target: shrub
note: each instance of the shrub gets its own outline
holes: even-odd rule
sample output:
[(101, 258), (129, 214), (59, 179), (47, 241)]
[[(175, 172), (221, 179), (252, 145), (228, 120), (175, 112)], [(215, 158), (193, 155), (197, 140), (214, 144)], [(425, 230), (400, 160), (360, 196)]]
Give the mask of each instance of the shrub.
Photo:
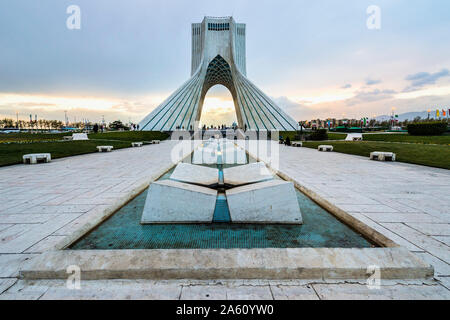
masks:
[(308, 140), (317, 141), (327, 140), (328, 138), (328, 134), (326, 129), (320, 129), (316, 131), (315, 131), (309, 135)]
[(447, 123), (442, 121), (431, 121), (427, 122), (419, 122), (408, 124), (407, 129), (409, 134), (414, 135), (441, 135), (447, 131)]

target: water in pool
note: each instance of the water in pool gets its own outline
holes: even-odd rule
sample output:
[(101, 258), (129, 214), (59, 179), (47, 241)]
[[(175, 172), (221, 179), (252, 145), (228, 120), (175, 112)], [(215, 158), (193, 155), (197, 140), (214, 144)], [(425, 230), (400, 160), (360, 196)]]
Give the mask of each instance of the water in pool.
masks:
[[(303, 217), (303, 225), (238, 224), (228, 222), (225, 208), (226, 204), (223, 198), (218, 199), (215, 216), (215, 221), (223, 221), (210, 224), (167, 224), (145, 225), (140, 224), (141, 218), (145, 203), (147, 192), (145, 191), (131, 201), (90, 233), (69, 248), (78, 250), (87, 249), (212, 249), (251, 248), (301, 248), (305, 247), (318, 248), (326, 247), (331, 248), (364, 248), (376, 246), (359, 234), (341, 222), (297, 189), (296, 194)], [(170, 178), (171, 170), (161, 178), (161, 180)]]

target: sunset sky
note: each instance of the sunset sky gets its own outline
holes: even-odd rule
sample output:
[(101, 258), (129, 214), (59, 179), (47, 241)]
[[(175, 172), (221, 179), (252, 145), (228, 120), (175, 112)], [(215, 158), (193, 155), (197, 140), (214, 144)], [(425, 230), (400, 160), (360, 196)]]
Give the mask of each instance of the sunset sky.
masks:
[[(261, 89), (297, 120), (334, 117), (358, 117), (388, 114), (394, 107), (397, 113), (450, 107), (450, 2), (446, 0), (320, 0), (316, 1), (286, 0), (257, 1), (251, 0), (204, 1), (160, 0), (40, 0), (1, 0), (0, 5), (0, 117), (14, 118), (17, 111), (23, 120), (36, 113), (41, 118), (63, 120), (66, 109), (71, 120), (86, 118), (95, 122), (105, 116), (106, 121), (120, 120), (138, 122), (190, 77), (191, 60), (191, 23), (200, 22), (204, 16), (233, 16), (236, 21), (247, 24), (247, 76)], [(233, 102), (227, 88), (216, 86), (207, 94), (204, 122), (231, 123), (235, 117)], [(81, 30), (70, 30), (66, 27), (67, 7), (73, 3), (81, 8)], [(367, 15), (366, 10), (371, 4), (381, 7), (381, 30), (369, 30), (366, 25)]]

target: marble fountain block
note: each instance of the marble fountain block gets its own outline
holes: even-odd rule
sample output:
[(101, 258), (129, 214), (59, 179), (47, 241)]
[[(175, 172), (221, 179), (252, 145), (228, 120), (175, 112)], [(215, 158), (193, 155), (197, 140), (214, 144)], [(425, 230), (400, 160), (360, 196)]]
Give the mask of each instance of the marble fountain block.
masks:
[(217, 191), (212, 189), (171, 180), (165, 180), (152, 183), (149, 188), (140, 224), (182, 223), (212, 223), (214, 212), (217, 195)]
[(223, 169), (224, 177), (224, 184), (236, 186), (254, 183), (261, 182), (273, 179), (273, 175), (267, 168), (263, 162), (258, 162), (250, 164)]
[(281, 180), (272, 180), (264, 182), (234, 188), (226, 191), (231, 220), (234, 223), (296, 224), (303, 224), (302, 216), (293, 183)]
[(217, 156), (218, 158), (217, 149), (217, 145), (210, 145), (204, 144), (206, 145), (201, 146), (195, 150), (193, 156), (192, 163), (197, 164), (217, 164)]
[(247, 160), (246, 158), (246, 154), (245, 150), (242, 149), (237, 147), (233, 144), (234, 145), (230, 145), (224, 146), (222, 153), (222, 159), (224, 164), (246, 164)]
[(210, 186), (217, 185), (219, 181), (219, 170), (216, 168), (212, 168), (185, 163), (181, 163), (177, 165), (177, 166), (172, 174), (171, 173), (170, 179), (176, 181), (194, 184), (206, 186)]

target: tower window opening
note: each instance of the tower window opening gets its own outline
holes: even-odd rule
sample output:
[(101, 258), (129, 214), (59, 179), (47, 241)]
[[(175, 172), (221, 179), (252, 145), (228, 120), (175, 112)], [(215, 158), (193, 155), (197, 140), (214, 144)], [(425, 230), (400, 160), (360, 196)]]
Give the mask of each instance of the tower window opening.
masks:
[(228, 23), (208, 23), (208, 30), (213, 31), (220, 31), (229, 30), (230, 26), (230, 24)]

